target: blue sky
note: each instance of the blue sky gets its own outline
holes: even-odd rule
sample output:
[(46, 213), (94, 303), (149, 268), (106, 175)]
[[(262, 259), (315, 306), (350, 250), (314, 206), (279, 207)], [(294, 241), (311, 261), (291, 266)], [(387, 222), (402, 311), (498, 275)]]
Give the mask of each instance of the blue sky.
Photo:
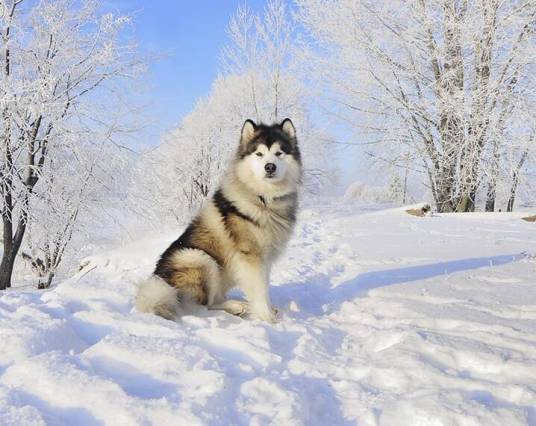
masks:
[(143, 50), (163, 55), (160, 59), (149, 64), (150, 69), (145, 78), (143, 92), (139, 101), (144, 105), (145, 114), (150, 123), (143, 137), (149, 139), (140, 145), (153, 145), (157, 143), (161, 134), (180, 123), (181, 119), (193, 108), (197, 99), (208, 94), (212, 83), (218, 72), (219, 52), (228, 41), (226, 31), (229, 20), (240, 5), (246, 5), (254, 11), (262, 11), (265, 4), (264, 0), (129, 0), (107, 0), (107, 9), (123, 13), (134, 13), (133, 35)]

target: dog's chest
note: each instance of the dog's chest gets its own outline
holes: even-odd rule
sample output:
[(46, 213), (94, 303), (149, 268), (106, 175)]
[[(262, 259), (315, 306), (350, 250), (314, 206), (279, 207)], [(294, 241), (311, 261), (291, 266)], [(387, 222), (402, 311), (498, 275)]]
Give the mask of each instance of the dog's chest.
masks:
[(285, 200), (285, 202), (263, 201), (259, 200), (259, 202), (240, 205), (240, 211), (243, 216), (236, 216), (226, 222), (230, 236), (234, 244), (236, 250), (245, 255), (260, 258), (272, 258), (282, 251), (289, 239), (291, 235), (295, 220), (295, 205), (294, 200)]
[(287, 242), (290, 237), (295, 221), (294, 206), (287, 203), (283, 205), (275, 203), (262, 203), (260, 207), (259, 236), (264, 246), (269, 247), (279, 248)]

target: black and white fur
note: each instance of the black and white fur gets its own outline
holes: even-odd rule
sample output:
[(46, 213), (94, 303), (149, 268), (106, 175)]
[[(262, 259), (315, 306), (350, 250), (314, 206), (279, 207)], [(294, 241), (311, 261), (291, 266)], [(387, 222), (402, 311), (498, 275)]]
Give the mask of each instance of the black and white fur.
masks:
[[(295, 128), (290, 119), (285, 119), (280, 124), (266, 125), (247, 120), (242, 127), (240, 142), (234, 158), (217, 191), (204, 205), (185, 231), (161, 256), (151, 277), (140, 286), (136, 302), (138, 310), (157, 314), (168, 319), (175, 319), (179, 313), (183, 304), (194, 303), (205, 305), (210, 309), (220, 309), (236, 315), (246, 315), (260, 320), (273, 321), (275, 311), (271, 305), (268, 289), (271, 265), (284, 249), (291, 235), (295, 222), (298, 203), (298, 187), (301, 182), (302, 166)], [(226, 299), (227, 291), (236, 286), (245, 293), (246, 301)]]

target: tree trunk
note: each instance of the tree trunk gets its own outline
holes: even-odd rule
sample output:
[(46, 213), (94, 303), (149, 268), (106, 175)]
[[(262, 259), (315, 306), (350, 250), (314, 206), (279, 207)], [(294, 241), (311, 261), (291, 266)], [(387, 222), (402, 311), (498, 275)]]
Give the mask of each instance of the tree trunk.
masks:
[(474, 71), (475, 75), (471, 92), (473, 99), (467, 132), (467, 146), (463, 149), (460, 162), (461, 196), (456, 209), (459, 212), (473, 212), (475, 208), (476, 195), (479, 187), (480, 163), (483, 150), (487, 140), (489, 124), (489, 115), (486, 111), (490, 90), (489, 83), (491, 74), (492, 54), (495, 41), (496, 20), (499, 3), (495, 0), (488, 2), (482, 9), (482, 37), (475, 41), (475, 57)]
[(443, 34), (445, 46), (443, 70), (442, 77), (440, 81), (440, 117), (439, 128), (443, 153), (444, 170), (441, 171), (444, 188), (443, 197), (444, 201), (443, 212), (455, 211), (457, 206), (453, 199), (454, 191), (457, 186), (456, 167), (460, 147), (464, 144), (465, 136), (463, 115), (460, 108), (452, 108), (453, 101), (456, 105), (464, 105), (465, 74), (462, 51), (461, 32), (461, 25), (465, 11), (457, 2), (444, 2), (442, 5), (445, 16)]
[[(18, 224), (17, 231), (12, 239), (9, 231), (8, 235), (4, 235), (4, 252), (2, 255), (2, 260), (0, 264), (0, 291), (10, 287), (11, 287), (11, 282), (14, 264), (17, 255), (21, 245), (26, 229), (26, 222), (27, 216), (23, 211), (21, 219)], [(4, 219), (4, 231), (8, 228), (11, 230), (11, 224), (6, 224)]]
[[(4, 251), (0, 265), (0, 290), (3, 290), (7, 288), (11, 287), (11, 280), (14, 264), (15, 256), (12, 249), (12, 242), (8, 242), (10, 247), (9, 251)], [(6, 249), (6, 245), (4, 241), (4, 250)]]
[(448, 213), (453, 211), (452, 206), (450, 200), (450, 196), (447, 197), (447, 198), (439, 196), (437, 203), (436, 201), (436, 206), (438, 213)]
[(512, 212), (513, 210), (517, 190), (519, 181), (519, 176), (524, 163), (528, 155), (528, 151), (524, 151), (520, 160), (513, 174), (512, 182), (512, 186), (510, 192), (510, 196), (507, 205), (507, 212)]
[(507, 208), (506, 211), (508, 212), (512, 212), (515, 201), (515, 197), (517, 189), (518, 181), (518, 177), (517, 172), (514, 172), (513, 180), (512, 185), (510, 192), (510, 196), (507, 204)]
[(48, 275), (48, 277), (46, 281), (40, 281), (38, 284), (38, 289), (46, 289), (50, 287), (55, 274), (54, 272), (50, 271)]
[(407, 195), (408, 177), (408, 167), (406, 167), (405, 171), (403, 189), (403, 198), (402, 203), (404, 206), (407, 202)]
[(438, 174), (436, 189), (436, 197), (437, 195), (436, 203), (437, 211), (440, 213), (446, 213), (454, 211), (454, 206), (452, 200), (452, 195), (454, 180), (450, 168), (442, 167)]
[(485, 208), (485, 212), (493, 212), (495, 209), (496, 189), (498, 176), (499, 172), (500, 154), (499, 149), (499, 143), (496, 139), (494, 142), (492, 163), (491, 168), (491, 175), (490, 180), (488, 186)]
[(488, 184), (487, 196), (485, 206), (485, 211), (488, 212), (494, 212), (495, 208), (496, 187), (496, 183), (493, 181)]
[(0, 264), (0, 291), (12, 286), (11, 285), (11, 279), (15, 256), (14, 256), (12, 219), (13, 213), (12, 187), (11, 170), (13, 167), (13, 162), (9, 142), (9, 135), (3, 141), (6, 145), (6, 154), (4, 170), (8, 170), (2, 178), (2, 182), (1, 189), (3, 201), (2, 210), (3, 234), (3, 247), (2, 260)]
[(471, 194), (461, 197), (456, 208), (456, 212), (473, 212), (474, 210), (475, 205), (474, 200), (474, 192), (473, 194), (471, 190)]

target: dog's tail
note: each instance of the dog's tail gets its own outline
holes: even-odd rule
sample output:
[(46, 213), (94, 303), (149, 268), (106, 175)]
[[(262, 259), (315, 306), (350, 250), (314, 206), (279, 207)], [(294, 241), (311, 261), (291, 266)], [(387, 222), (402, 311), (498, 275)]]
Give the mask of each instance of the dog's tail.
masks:
[(138, 311), (148, 313), (152, 313), (160, 316), (166, 319), (175, 320), (178, 316), (180, 305), (179, 303), (178, 290), (170, 285), (159, 276), (153, 275), (148, 279), (140, 284), (136, 298), (135, 305)]

